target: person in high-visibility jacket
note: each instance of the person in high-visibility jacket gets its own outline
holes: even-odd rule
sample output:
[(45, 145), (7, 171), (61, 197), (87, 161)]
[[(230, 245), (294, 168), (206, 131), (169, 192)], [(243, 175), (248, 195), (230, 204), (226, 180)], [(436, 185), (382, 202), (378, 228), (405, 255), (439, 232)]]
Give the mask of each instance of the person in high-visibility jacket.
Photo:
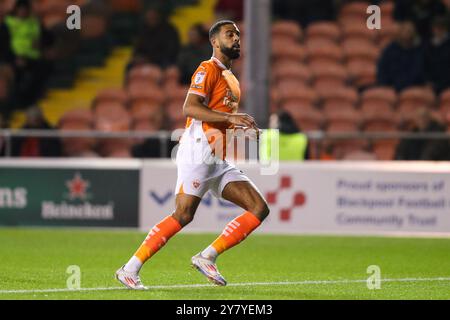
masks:
[(15, 84), (14, 103), (15, 107), (24, 108), (34, 104), (43, 94), (47, 80), (52, 70), (52, 61), (55, 56), (54, 50), (51, 50), (54, 43), (54, 37), (50, 31), (48, 31), (33, 11), (31, 0), (17, 0), (11, 12), (3, 19), (9, 36), (9, 44), (11, 52), (14, 56)]
[(303, 160), (308, 159), (308, 139), (306, 134), (302, 133), (292, 117), (287, 111), (279, 111), (270, 116), (269, 124), (269, 128), (262, 134), (260, 144), (260, 159), (265, 161), (272, 160), (276, 160), (276, 156), (272, 154), (274, 147), (273, 143), (277, 143), (278, 141), (279, 160)]

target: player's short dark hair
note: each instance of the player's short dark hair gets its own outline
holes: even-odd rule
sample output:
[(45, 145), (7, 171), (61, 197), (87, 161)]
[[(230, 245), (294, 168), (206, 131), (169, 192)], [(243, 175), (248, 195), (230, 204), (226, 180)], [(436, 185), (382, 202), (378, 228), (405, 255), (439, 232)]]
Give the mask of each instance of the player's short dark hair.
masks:
[(219, 33), (222, 26), (230, 24), (235, 24), (235, 22), (231, 20), (219, 20), (221, 21), (218, 21), (210, 28), (209, 33), (209, 37), (210, 41), (217, 33)]

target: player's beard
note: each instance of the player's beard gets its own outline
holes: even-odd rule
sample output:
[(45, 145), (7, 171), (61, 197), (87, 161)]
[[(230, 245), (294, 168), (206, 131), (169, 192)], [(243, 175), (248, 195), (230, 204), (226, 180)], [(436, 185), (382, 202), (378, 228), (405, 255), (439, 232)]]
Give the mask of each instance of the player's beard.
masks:
[(221, 52), (229, 58), (229, 59), (234, 60), (239, 58), (240, 56), (240, 52), (235, 50), (234, 47), (235, 46), (227, 47), (221, 44), (220, 47)]

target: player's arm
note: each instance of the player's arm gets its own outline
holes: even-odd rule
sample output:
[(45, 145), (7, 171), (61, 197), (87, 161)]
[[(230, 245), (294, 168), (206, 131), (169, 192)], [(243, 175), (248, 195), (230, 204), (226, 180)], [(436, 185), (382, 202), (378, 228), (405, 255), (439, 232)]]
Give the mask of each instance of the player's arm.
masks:
[(183, 108), (183, 113), (186, 117), (190, 117), (201, 121), (210, 122), (227, 122), (235, 125), (239, 125), (247, 127), (256, 128), (256, 124), (254, 118), (247, 114), (243, 113), (236, 113), (232, 114), (209, 109), (209, 108), (204, 105), (205, 98), (199, 95), (193, 93), (189, 93), (184, 103)]

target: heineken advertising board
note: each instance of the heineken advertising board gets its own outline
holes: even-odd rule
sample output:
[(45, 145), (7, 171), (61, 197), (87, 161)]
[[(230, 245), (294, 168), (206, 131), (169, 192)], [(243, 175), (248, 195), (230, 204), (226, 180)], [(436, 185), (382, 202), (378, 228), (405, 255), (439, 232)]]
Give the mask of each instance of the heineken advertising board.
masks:
[(3, 167), (0, 170), (0, 225), (7, 226), (25, 225), (32, 226), (68, 226), (119, 227), (138, 227), (139, 193), (139, 170), (127, 169), (80, 169)]

